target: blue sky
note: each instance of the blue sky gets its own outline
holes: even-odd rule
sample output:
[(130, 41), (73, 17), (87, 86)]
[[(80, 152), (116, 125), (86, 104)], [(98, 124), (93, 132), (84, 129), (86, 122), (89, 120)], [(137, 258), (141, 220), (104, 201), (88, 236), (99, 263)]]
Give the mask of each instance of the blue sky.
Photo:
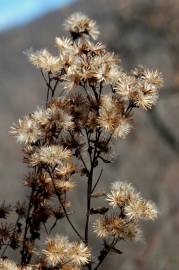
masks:
[(30, 22), (32, 20), (48, 12), (49, 11), (53, 10), (71, 2), (75, 0), (0, 0), (0, 31), (1, 31)]

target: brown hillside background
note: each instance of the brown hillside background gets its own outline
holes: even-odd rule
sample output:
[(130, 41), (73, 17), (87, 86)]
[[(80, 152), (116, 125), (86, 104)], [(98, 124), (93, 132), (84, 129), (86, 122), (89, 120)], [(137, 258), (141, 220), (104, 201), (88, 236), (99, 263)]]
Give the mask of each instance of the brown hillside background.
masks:
[[(100, 269), (133, 270), (179, 270), (179, 118), (179, 0), (173, 0), (83, 0), (55, 12), (49, 14), (23, 27), (0, 33), (0, 200), (15, 201), (25, 195), (27, 189), (22, 186), (23, 175), (28, 170), (22, 163), (22, 156), (19, 145), (8, 134), (9, 127), (21, 116), (36, 109), (37, 105), (42, 105), (45, 97), (45, 88), (44, 83), (39, 72), (32, 67), (22, 52), (29, 48), (38, 49), (44, 46), (53, 51), (54, 37), (63, 34), (62, 24), (65, 18), (75, 11), (82, 11), (97, 21), (101, 30), (100, 40), (104, 41), (110, 49), (120, 54), (124, 67), (129, 69), (141, 64), (158, 69), (164, 73), (165, 86), (161, 93), (161, 97), (156, 109), (148, 112), (138, 111), (135, 117), (135, 128), (127, 140), (119, 142), (115, 147), (116, 161), (112, 164), (107, 166), (105, 170), (103, 188), (108, 186), (115, 180), (127, 180), (135, 185), (147, 198), (155, 201), (160, 211), (159, 219), (154, 223), (144, 225), (145, 241), (139, 244), (131, 243), (124, 243), (121, 247), (124, 254), (120, 256), (111, 255)], [(75, 220), (79, 227), (83, 213), (81, 209), (81, 200), (84, 195), (82, 191), (84, 190), (79, 181), (76, 192), (73, 197), (74, 208), (80, 206), (80, 211), (75, 211)], [(63, 226), (58, 227), (57, 231), (61, 233), (63, 228), (65, 233), (69, 234), (69, 229)]]

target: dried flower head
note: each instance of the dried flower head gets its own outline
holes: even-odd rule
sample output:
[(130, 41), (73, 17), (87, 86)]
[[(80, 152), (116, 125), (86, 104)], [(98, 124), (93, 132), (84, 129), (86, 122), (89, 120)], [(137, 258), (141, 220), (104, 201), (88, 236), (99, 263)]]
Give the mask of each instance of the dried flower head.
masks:
[(132, 186), (132, 185), (125, 182), (118, 181), (113, 183), (111, 189), (111, 193), (107, 194), (107, 200), (111, 206), (115, 207), (119, 206), (119, 207), (123, 206), (127, 204), (131, 198), (135, 197), (136, 199), (136, 195), (138, 198), (138, 194), (135, 193), (135, 189)]
[(52, 108), (48, 108), (48, 111), (47, 109), (49, 116), (51, 125), (56, 125), (56, 128), (67, 130), (69, 130), (73, 128), (74, 126), (74, 124), (72, 116), (65, 112), (65, 111), (54, 106)]
[(131, 240), (139, 240), (141, 235), (141, 231), (139, 227), (136, 223), (132, 222), (128, 222), (128, 221), (124, 219), (117, 216), (117, 215), (115, 216), (106, 216), (103, 218), (99, 218), (95, 221), (94, 226), (94, 232), (96, 232), (99, 237), (104, 238), (112, 236), (116, 238)]
[(89, 36), (95, 39), (98, 37), (99, 33), (99, 31), (96, 25), (96, 22), (90, 19), (85, 15), (81, 13), (73, 13), (65, 22), (65, 27), (66, 31), (69, 31), (74, 39), (78, 38), (79, 37), (84, 37)]
[(131, 120), (128, 116), (124, 115), (124, 110), (123, 106), (120, 101), (119, 101), (114, 97), (107, 95), (106, 95), (102, 97), (102, 99), (101, 104), (99, 112), (99, 116), (97, 120), (100, 126), (104, 128), (107, 132), (112, 133), (113, 137), (115, 138), (119, 138), (123, 139), (128, 135), (132, 128), (132, 125)]
[(60, 167), (56, 167), (55, 171), (57, 175), (57, 176), (61, 176), (61, 177), (74, 174), (75, 173), (77, 169), (74, 163), (72, 162), (66, 162), (68, 163), (63, 163)]
[(159, 90), (163, 85), (163, 78), (161, 73), (155, 70), (156, 71), (142, 68), (144, 67), (138, 67), (140, 68), (136, 68), (133, 72), (132, 70), (130, 75), (123, 72), (119, 73), (119, 75), (118, 79), (114, 85), (114, 88), (117, 94), (126, 101), (128, 100), (131, 102), (133, 102), (134, 106), (141, 107), (145, 109), (151, 109), (152, 106), (155, 105), (158, 99), (159, 94)]
[(149, 84), (154, 85), (158, 87), (162, 87), (163, 85), (163, 77), (162, 73), (157, 71), (158, 70), (151, 70), (147, 68), (148, 69), (143, 69), (143, 74), (141, 76), (143, 75), (145, 79)]
[(18, 142), (24, 144), (35, 143), (40, 137), (42, 133), (37, 123), (33, 120), (31, 116), (25, 116), (22, 120), (20, 119), (18, 124), (16, 125), (15, 123), (14, 125), (10, 130), (10, 134), (16, 136)]
[(132, 185), (124, 182), (114, 182), (112, 185), (111, 193), (107, 194), (107, 200), (111, 206), (116, 207), (123, 207), (125, 215), (130, 219), (139, 220), (137, 219), (142, 219), (146, 220), (149, 219), (154, 220), (157, 216), (157, 212), (158, 214), (156, 207), (154, 203), (150, 201), (145, 201), (140, 194), (136, 192)]
[(114, 130), (113, 135), (114, 138), (118, 138), (125, 139), (126, 137), (130, 132), (132, 128), (131, 119), (130, 119), (126, 117), (121, 117), (117, 126)]
[(149, 201), (145, 201), (144, 199), (140, 198), (136, 199), (134, 199), (130, 201), (129, 202), (125, 207), (124, 209), (125, 213), (129, 219), (133, 219), (136, 220), (140, 219), (149, 220), (153, 220), (157, 218), (158, 212), (154, 203)]
[(72, 40), (64, 37), (60, 38), (62, 37), (56, 37), (55, 40), (55, 45), (58, 49), (60, 53), (63, 53), (68, 52), (72, 50), (73, 50), (73, 45)]
[(82, 242), (72, 242), (69, 251), (69, 256), (71, 259), (71, 263), (78, 266), (87, 264), (90, 261), (91, 257), (91, 253), (88, 247)]
[(50, 120), (50, 115), (49, 110), (45, 110), (39, 107), (38, 107), (36, 111), (32, 113), (32, 118), (38, 125), (42, 126), (47, 125)]
[(71, 156), (71, 151), (67, 149), (65, 149), (61, 146), (57, 145), (52, 145), (48, 146), (44, 146), (42, 147), (30, 157), (30, 164), (33, 166), (35, 166), (41, 163), (45, 163), (53, 166), (64, 163), (62, 162), (64, 161), (68, 161)]
[(69, 67), (67, 74), (63, 75), (62, 79), (64, 80), (63, 85), (65, 90), (69, 92), (70, 91), (79, 85), (80, 85), (80, 83), (83, 78), (82, 71), (81, 73), (80, 69), (75, 66), (71, 66), (73, 67)]
[(27, 53), (29, 59), (32, 64), (38, 68), (43, 70), (47, 72), (51, 72), (54, 73), (59, 72), (62, 66), (61, 67), (61, 62), (59, 57), (55, 56), (52, 56), (50, 52), (47, 51), (49, 50), (44, 49), (34, 52), (31, 50), (30, 49)]
[(0, 270), (18, 270), (18, 268), (15, 262), (12, 261), (8, 259), (1, 259), (0, 257)]
[(47, 239), (46, 246), (45, 244), (45, 249), (42, 250), (42, 253), (45, 257), (46, 262), (47, 260), (48, 265), (50, 265), (54, 266), (59, 263), (63, 263), (65, 261), (66, 255), (68, 249), (69, 243), (68, 238), (60, 235), (56, 235), (56, 237), (51, 238)]
[(61, 180), (57, 180), (55, 184), (56, 188), (61, 192), (65, 192), (73, 190), (75, 186), (75, 183), (74, 182), (70, 180), (66, 181)]
[(69, 242), (68, 238), (65, 237), (60, 235), (57, 235), (53, 238), (49, 238), (47, 241), (45, 249), (44, 248), (42, 252), (45, 257), (45, 259), (49, 265), (56, 266), (59, 262), (62, 266), (64, 265), (79, 266), (84, 265), (88, 263), (91, 256), (91, 254), (87, 246), (82, 242)]

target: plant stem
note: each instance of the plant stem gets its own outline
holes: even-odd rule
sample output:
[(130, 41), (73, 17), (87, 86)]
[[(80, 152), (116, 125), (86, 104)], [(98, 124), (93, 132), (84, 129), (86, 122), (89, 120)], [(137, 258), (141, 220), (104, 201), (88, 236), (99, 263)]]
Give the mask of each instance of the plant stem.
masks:
[(30, 214), (31, 210), (32, 203), (32, 199), (34, 191), (34, 189), (32, 188), (30, 197), (29, 202), (27, 213), (25, 223), (25, 227), (22, 245), (22, 249), (21, 254), (22, 254), (21, 261), (21, 265), (24, 265), (22, 264), (27, 263), (27, 260), (26, 255), (27, 251), (25, 249), (26, 240), (28, 231), (29, 219)]
[(80, 233), (78, 231), (75, 227), (71, 221), (71, 219), (70, 219), (65, 207), (62, 201), (59, 193), (57, 189), (52, 175), (50, 171), (48, 170), (49, 173), (53, 184), (54, 189), (60, 204), (64, 212), (65, 216), (69, 223), (71, 227), (78, 237), (84, 242), (84, 240)]
[[(91, 195), (92, 191), (93, 175), (94, 170), (96, 161), (96, 155), (97, 145), (99, 140), (100, 134), (100, 132), (97, 128), (96, 133), (96, 137), (94, 150), (93, 157), (92, 159), (92, 154), (89, 150), (90, 161), (91, 163), (91, 167), (88, 178), (87, 193), (87, 208), (86, 217), (85, 234), (85, 240), (88, 245), (89, 224), (90, 213), (91, 205)], [(88, 141), (88, 144), (90, 148), (90, 146), (89, 137), (87, 137)]]

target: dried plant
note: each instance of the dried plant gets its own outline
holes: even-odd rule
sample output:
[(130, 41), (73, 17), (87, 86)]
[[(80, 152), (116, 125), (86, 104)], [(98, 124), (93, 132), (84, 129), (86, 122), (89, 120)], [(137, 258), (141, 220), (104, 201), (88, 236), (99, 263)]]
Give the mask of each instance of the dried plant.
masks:
[[(29, 195), (24, 202), (17, 202), (15, 206), (7, 205), (4, 201), (0, 206), (0, 246), (1, 250), (0, 269), (6, 270), (19, 269), (30, 270), (34, 269), (49, 270), (55, 269), (76, 270), (86, 267), (90, 270), (97, 270), (110, 252), (121, 254), (120, 242), (124, 240), (139, 240), (142, 236), (140, 225), (140, 220), (154, 220), (157, 216), (157, 211), (153, 202), (147, 201), (128, 183), (119, 181), (112, 184), (111, 189), (107, 194), (98, 187), (103, 171), (103, 163), (110, 163), (112, 159), (112, 140), (125, 139), (132, 129), (134, 111), (139, 108), (149, 109), (157, 102), (159, 90), (163, 83), (162, 76), (160, 72), (139, 67), (127, 73), (123, 71), (119, 57), (113, 53), (107, 51), (105, 46), (99, 42), (93, 44), (92, 39), (97, 39), (99, 32), (96, 23), (81, 13), (77, 13), (70, 16), (65, 23), (65, 29), (71, 34), (71, 38), (55, 38), (55, 44), (59, 52), (54, 56), (45, 49), (35, 52), (31, 50), (27, 52), (29, 60), (40, 70), (47, 87), (46, 102), (45, 106), (25, 116), (11, 128), (10, 133), (16, 137), (18, 142), (22, 144), (24, 159), (29, 168), (29, 172), (24, 180), (24, 184), (29, 190)], [(72, 214), (74, 210), (70, 201), (69, 192), (81, 185), (74, 182), (77, 177), (83, 179), (87, 185), (86, 196), (86, 212), (83, 217), (84, 221), (84, 228), (77, 228)], [(61, 219), (65, 219), (69, 224), (76, 237), (76, 241), (70, 241), (67, 237), (60, 234), (53, 236), (53, 230)], [(99, 254), (92, 250), (91, 235), (91, 229), (102, 246)], [(18, 251), (20, 259), (15, 263), (7, 256), (9, 248)], [(17, 217), (15, 223), (9, 223), (8, 215), (14, 211)], [(38, 241), (42, 239), (44, 230), (48, 236), (42, 248)], [(100, 174), (97, 178), (95, 170), (101, 166)], [(99, 207), (94, 207), (94, 200), (98, 201), (100, 197)]]

